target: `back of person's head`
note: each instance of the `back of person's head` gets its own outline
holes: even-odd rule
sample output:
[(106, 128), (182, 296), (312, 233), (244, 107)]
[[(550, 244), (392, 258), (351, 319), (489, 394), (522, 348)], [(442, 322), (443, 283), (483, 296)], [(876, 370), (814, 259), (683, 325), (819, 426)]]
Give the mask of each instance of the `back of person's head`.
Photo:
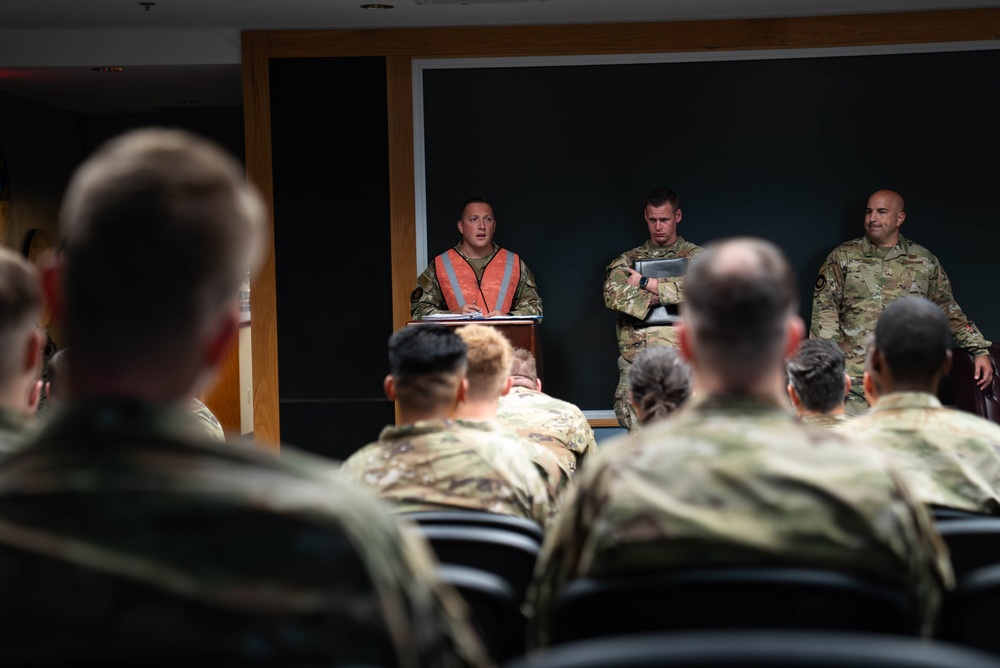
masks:
[(795, 354), (785, 365), (789, 381), (803, 407), (809, 411), (826, 414), (837, 409), (843, 405), (847, 388), (846, 361), (843, 351), (830, 339), (807, 339), (800, 344)]
[(781, 372), (789, 323), (797, 307), (798, 290), (794, 274), (785, 256), (774, 244), (761, 239), (735, 238), (707, 245), (706, 251), (692, 261), (685, 282), (684, 325), (690, 333), (693, 346), (699, 351), (698, 366), (722, 379), (731, 390), (745, 390), (771, 371)]
[(628, 372), (629, 397), (640, 418), (640, 422), (644, 424), (667, 417), (681, 407), (689, 398), (692, 388), (691, 370), (677, 349), (660, 346), (647, 347), (633, 363)]
[(534, 390), (538, 388), (538, 383), (537, 364), (535, 358), (529, 350), (515, 346), (513, 349), (513, 360), (510, 375), (512, 379), (512, 386), (522, 387)]
[(941, 371), (947, 358), (951, 343), (950, 330), (947, 319), (940, 307), (924, 297), (907, 297), (893, 302), (884, 310), (877, 323), (873, 342), (881, 358), (888, 366), (895, 380), (907, 382), (930, 382)]
[(69, 353), (67, 348), (63, 348), (51, 356), (46, 364), (45, 369), (44, 376), (46, 380), (45, 386), (46, 390), (47, 406), (52, 407), (56, 405), (64, 399), (65, 387)]
[(481, 325), (468, 325), (458, 329), (458, 334), (468, 347), (468, 399), (472, 401), (488, 401), (500, 398), (510, 373), (513, 359), (512, 347), (507, 339), (493, 328)]
[[(0, 388), (7, 389), (11, 383), (19, 383), (29, 375), (35, 378), (40, 368), (43, 335), (36, 325), (43, 306), (43, 298), (39, 278), (35, 267), (13, 251), (0, 246)], [(25, 403), (28, 396), (25, 388)]]
[(645, 206), (653, 208), (658, 208), (668, 204), (674, 212), (679, 208), (680, 202), (678, 194), (669, 188), (661, 187), (653, 190), (647, 194), (645, 201)]
[(63, 268), (62, 285), (66, 340), (74, 349), (72, 368), (81, 365), (111, 376), (138, 373), (170, 376), (181, 373), (200, 352), (199, 343), (235, 301), (242, 278), (261, 258), (265, 240), (266, 208), (257, 192), (246, 183), (243, 167), (211, 142), (179, 130), (146, 129), (130, 132), (105, 144), (74, 173), (60, 212)]
[(451, 327), (433, 324), (402, 327), (390, 337), (388, 347), (389, 366), (395, 389), (395, 399), (405, 408), (424, 413), (453, 408), (457, 400), (457, 388), (464, 378), (467, 360), (467, 347)]

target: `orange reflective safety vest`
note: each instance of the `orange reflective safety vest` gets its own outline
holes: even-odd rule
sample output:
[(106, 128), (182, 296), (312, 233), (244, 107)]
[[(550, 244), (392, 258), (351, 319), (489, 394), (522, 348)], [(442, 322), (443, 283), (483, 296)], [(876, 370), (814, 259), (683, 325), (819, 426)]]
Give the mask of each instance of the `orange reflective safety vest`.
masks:
[(489, 262), (485, 268), (481, 279), (477, 279), (475, 271), (466, 259), (455, 250), (451, 249), (435, 258), (435, 268), (439, 284), (449, 310), (455, 311), (470, 303), (474, 303), (481, 308), (484, 314), (496, 310), (505, 314), (510, 312), (514, 297), (520, 278), (520, 260), (518, 255), (501, 248)]

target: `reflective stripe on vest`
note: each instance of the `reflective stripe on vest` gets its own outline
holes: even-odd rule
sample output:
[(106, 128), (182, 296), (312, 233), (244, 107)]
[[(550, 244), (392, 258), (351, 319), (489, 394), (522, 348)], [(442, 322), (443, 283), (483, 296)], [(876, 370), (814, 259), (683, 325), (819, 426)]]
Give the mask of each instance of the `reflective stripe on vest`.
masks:
[(520, 279), (520, 261), (518, 255), (501, 248), (486, 266), (481, 280), (477, 280), (474, 270), (467, 260), (453, 249), (436, 257), (435, 262), (439, 285), (449, 310), (460, 310), (466, 303), (474, 303), (480, 307), (484, 313), (497, 310), (503, 313), (509, 313), (512, 307), (514, 294)]

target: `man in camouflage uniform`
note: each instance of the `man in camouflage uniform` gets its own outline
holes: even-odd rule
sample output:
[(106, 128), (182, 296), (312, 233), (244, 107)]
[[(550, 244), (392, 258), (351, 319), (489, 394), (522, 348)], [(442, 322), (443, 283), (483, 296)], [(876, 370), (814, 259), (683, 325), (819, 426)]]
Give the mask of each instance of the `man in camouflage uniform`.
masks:
[(677, 332), (674, 326), (642, 326), (642, 321), (656, 305), (677, 305), (684, 301), (684, 277), (661, 279), (644, 277), (632, 268), (636, 259), (693, 258), (702, 252), (702, 248), (685, 240), (677, 234), (677, 227), (682, 217), (678, 194), (666, 188), (653, 190), (646, 198), (644, 215), (650, 236), (649, 241), (615, 258), (608, 267), (603, 289), (605, 306), (619, 314), (616, 330), (620, 355), (618, 362), (620, 378), (614, 397), (614, 407), (619, 424), (631, 432), (638, 427), (639, 421), (627, 397), (629, 366), (647, 346), (677, 346)]
[[(453, 249), (452, 258), (457, 254), (471, 269), (479, 286), (474, 295), (456, 295), (463, 303), (453, 310), (448, 304), (440, 282), (449, 278), (438, 275), (438, 262), (444, 255), (434, 260), (418, 278), (416, 287), (411, 294), (411, 318), (417, 320), (431, 314), (444, 313), (477, 313), (489, 318), (496, 315), (542, 316), (542, 302), (532, 273), (518, 256), (514, 255), (519, 267), (519, 275), (508, 310), (502, 310), (502, 305), (496, 301), (496, 296), (489, 297), (483, 292), (482, 283), (486, 270), (502, 250), (493, 240), (496, 224), (491, 205), (481, 198), (471, 198), (464, 203), (458, 226), (462, 239)], [(465, 267), (453, 266), (451, 271), (461, 271)], [(502, 275), (503, 266), (497, 269)]]
[(35, 323), (42, 311), (43, 297), (35, 268), (14, 252), (0, 246), (0, 455), (18, 448), (27, 435), (33, 418), (33, 409), (37, 402), (38, 383), (42, 362), (41, 350), (44, 344), (44, 335)]
[(853, 435), (884, 449), (905, 477), (919, 499), (926, 504), (1000, 515), (1000, 426), (970, 413), (944, 408), (936, 397), (936, 389), (941, 378), (949, 372), (951, 361), (948, 320), (938, 306), (923, 298), (915, 297), (897, 300), (887, 307), (876, 325), (874, 346), (869, 361), (871, 381), (880, 388), (879, 395), (870, 411), (839, 428), (842, 433)]
[(190, 412), (190, 399), (219, 364), (238, 329), (236, 299), (241, 277), (261, 258), (267, 217), (261, 197), (246, 184), (243, 167), (209, 143), (181, 131), (141, 130), (111, 141), (74, 174), (61, 211), (62, 255), (43, 270), (43, 285), (72, 353), (63, 386), (65, 400), (29, 444), (0, 463), (0, 584), (5, 601), (0, 634), (5, 662), (13, 664), (144, 664), (151, 660), (178, 663), (342, 664), (429, 666), (481, 664), (481, 651), (463, 624), (461, 605), (435, 583), (427, 547), (404, 535), (374, 495), (335, 476), (332, 464), (285, 448), (280, 459), (264, 451), (212, 442)]
[(516, 347), (513, 352), (514, 361), (511, 370), (511, 390), (500, 398), (496, 413), (496, 419), (503, 428), (546, 449), (554, 455), (567, 478), (571, 478), (587, 457), (598, 450), (593, 431), (582, 411), (574, 404), (554, 398), (542, 392), (541, 380), (537, 377), (537, 364), (530, 351)]
[(387, 398), (398, 403), (398, 424), (383, 428), (378, 440), (360, 449), (343, 463), (343, 473), (373, 488), (400, 513), (424, 510), (459, 509), (484, 511), (529, 518), (544, 524), (550, 513), (549, 495), (544, 479), (522, 446), (497, 430), (459, 424), (452, 419), (467, 390), (466, 370), (468, 349), (452, 328), (428, 324), (406, 327), (394, 333), (389, 342), (390, 375), (384, 380)]
[(845, 355), (833, 341), (825, 339), (809, 339), (800, 344), (794, 356), (785, 364), (788, 380), (787, 392), (800, 421), (806, 424), (819, 427), (833, 427), (848, 420), (844, 406), (845, 398), (851, 387), (850, 377), (846, 373)]
[(852, 388), (847, 403), (847, 414), (859, 414), (866, 409), (862, 392), (862, 379), (866, 339), (871, 334), (880, 315), (893, 300), (908, 296), (924, 296), (937, 304), (947, 316), (955, 343), (975, 356), (975, 381), (984, 390), (993, 378), (988, 356), (989, 342), (964, 314), (953, 296), (950, 280), (936, 257), (924, 247), (903, 237), (898, 231), (906, 216), (902, 197), (893, 191), (883, 190), (875, 193), (868, 200), (864, 224), (866, 235), (840, 245), (828, 256), (816, 279), (812, 312), (811, 337), (832, 339), (846, 354), (848, 372), (852, 380)]
[(700, 393), (682, 411), (602, 449), (578, 477), (546, 539), (530, 597), (534, 642), (545, 644), (550, 604), (565, 583), (576, 576), (600, 577), (716, 565), (782, 565), (836, 569), (909, 589), (918, 602), (928, 627), (936, 612), (942, 588), (953, 580), (946, 551), (926, 512), (879, 452), (830, 432), (798, 425), (787, 409), (783, 361), (804, 336), (804, 324), (796, 314), (797, 287), (792, 269), (776, 247), (764, 241), (743, 239), (718, 244), (692, 263), (686, 281), (685, 319), (678, 332), (680, 352), (689, 360)]

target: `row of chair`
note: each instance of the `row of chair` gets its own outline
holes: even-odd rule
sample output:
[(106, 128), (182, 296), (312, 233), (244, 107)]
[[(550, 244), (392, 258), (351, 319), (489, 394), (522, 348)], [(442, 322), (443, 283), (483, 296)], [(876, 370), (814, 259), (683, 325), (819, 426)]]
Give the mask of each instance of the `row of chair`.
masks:
[[(905, 590), (845, 573), (817, 569), (752, 567), (697, 569), (609, 578), (579, 578), (569, 583), (553, 605), (549, 633), (551, 643), (565, 643), (603, 636), (669, 629), (754, 628), (818, 629), (916, 635), (921, 627), (916, 600)], [(525, 620), (520, 608), (540, 550), (543, 532), (538, 524), (522, 518), (467, 511), (435, 511), (408, 514), (431, 544), (442, 564), (439, 575), (467, 599), (475, 623), (495, 660), (521, 655), (524, 649)], [(948, 509), (933, 509), (941, 533), (951, 550), (959, 587), (946, 599), (939, 637), (1000, 653), (1000, 634), (994, 632), (992, 622), (1000, 609), (1000, 519)]]

